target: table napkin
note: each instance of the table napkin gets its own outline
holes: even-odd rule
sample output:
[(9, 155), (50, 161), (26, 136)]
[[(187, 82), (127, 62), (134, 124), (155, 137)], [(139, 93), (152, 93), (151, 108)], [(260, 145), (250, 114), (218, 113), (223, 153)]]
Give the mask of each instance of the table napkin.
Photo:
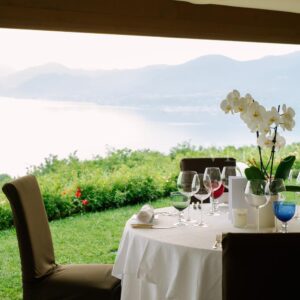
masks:
[(148, 224), (152, 222), (154, 218), (154, 210), (152, 206), (148, 204), (145, 205), (144, 204), (138, 213), (137, 212), (136, 218), (137, 216), (137, 221), (144, 224)]

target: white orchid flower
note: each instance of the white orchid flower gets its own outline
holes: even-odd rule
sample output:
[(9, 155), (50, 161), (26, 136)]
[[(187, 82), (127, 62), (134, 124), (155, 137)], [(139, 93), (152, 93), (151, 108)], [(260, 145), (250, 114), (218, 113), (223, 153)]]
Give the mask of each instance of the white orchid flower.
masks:
[[(257, 142), (258, 145), (263, 148), (272, 148), (274, 144), (274, 133), (270, 135), (266, 135), (262, 134), (258, 137)], [(282, 136), (277, 132), (276, 136), (275, 149), (277, 150), (285, 146), (286, 142), (284, 137)]]
[(238, 91), (236, 90), (234, 90), (228, 94), (226, 100), (227, 98), (227, 100), (229, 104), (230, 105), (231, 105), (233, 109), (232, 108), (232, 113), (235, 112), (235, 109), (234, 109), (238, 104), (240, 97), (240, 95)]
[(271, 133), (271, 129), (269, 123), (266, 121), (264, 121), (260, 123), (259, 126), (258, 130), (261, 134), (265, 134), (266, 135)]
[(234, 108), (233, 109), (233, 105), (229, 103), (227, 99), (226, 99), (222, 101), (220, 106), (223, 111), (227, 114), (230, 112), (234, 113), (233, 112)]
[[(286, 142), (285, 138), (278, 133), (279, 126), (284, 130), (292, 130), (295, 125), (295, 112), (292, 108), (282, 104), (282, 110), (281, 114), (274, 106), (268, 112), (264, 106), (255, 101), (250, 94), (247, 94), (242, 98), (237, 90), (234, 90), (228, 94), (226, 100), (222, 100), (221, 107), (226, 113), (230, 112), (235, 113), (240, 113), (240, 117), (252, 132), (258, 132), (257, 145), (262, 148), (272, 149), (270, 152), (270, 156), (267, 165), (271, 164), (271, 169), (273, 169), (273, 158), (272, 160), (273, 151), (281, 148), (285, 146)], [(261, 166), (265, 165), (261, 156), (260, 159)], [(271, 177), (273, 174), (266, 174)]]
[(274, 124), (277, 126), (280, 122), (280, 115), (276, 108), (275, 107), (271, 107), (273, 108), (269, 111), (266, 111), (265, 118), (266, 118), (266, 122), (270, 127), (273, 123)]
[(249, 119), (248, 118), (246, 123), (247, 127), (251, 130), (250, 131), (254, 133), (255, 132), (259, 130), (260, 124), (256, 122), (255, 123), (252, 119), (252, 121)]
[(227, 99), (230, 101), (234, 101), (240, 98), (240, 94), (239, 91), (235, 90), (234, 90), (227, 95)]
[(295, 125), (295, 123), (294, 119), (293, 119), (295, 115), (295, 111), (290, 107), (287, 108), (285, 104), (282, 107), (283, 114), (281, 115), (280, 120), (280, 125), (284, 131), (285, 130), (291, 131)]
[(234, 112), (237, 113), (245, 114), (247, 112), (249, 104), (248, 103), (246, 99), (242, 97), (243, 98), (238, 99), (235, 104), (234, 107)]
[(265, 121), (266, 110), (264, 107), (257, 102), (255, 101), (248, 107), (247, 116), (245, 116), (246, 123), (248, 127), (252, 132), (256, 131), (261, 127), (263, 127), (264, 119)]
[(276, 135), (276, 140), (275, 147), (277, 150), (283, 148), (285, 146), (286, 142), (285, 138), (278, 133)]
[(266, 109), (261, 105), (257, 102), (256, 101), (249, 105), (248, 109), (248, 113), (249, 117), (253, 119), (254, 120), (258, 120), (262, 121), (264, 118), (266, 111)]
[(282, 116), (281, 115), (280, 121), (280, 125), (283, 130), (287, 130), (290, 131), (294, 128), (295, 124), (295, 122), (292, 118), (291, 120), (287, 119)]
[(252, 96), (248, 93), (247, 93), (244, 98), (246, 99), (248, 105), (249, 105), (253, 102), (255, 101)]
[(261, 134), (257, 139), (257, 144), (262, 148), (272, 148), (273, 146), (273, 140), (272, 136), (269, 135), (267, 136), (263, 134)]
[(288, 118), (294, 118), (295, 114), (295, 111), (290, 107), (287, 108), (285, 104), (283, 104), (282, 109), (284, 116)]
[(249, 114), (249, 109), (246, 113), (242, 114), (240, 114), (240, 116), (241, 118), (250, 130), (252, 132), (254, 132), (258, 130), (258, 123), (253, 120), (251, 114)]

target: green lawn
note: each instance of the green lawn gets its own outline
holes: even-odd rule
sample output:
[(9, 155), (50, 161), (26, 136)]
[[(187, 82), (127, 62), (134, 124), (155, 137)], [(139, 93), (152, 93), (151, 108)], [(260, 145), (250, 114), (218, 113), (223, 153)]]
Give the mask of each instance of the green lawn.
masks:
[[(70, 263), (114, 263), (115, 256), (126, 220), (139, 209), (142, 205), (135, 205), (96, 213), (92, 213), (70, 217), (62, 220), (54, 221), (50, 223), (56, 257), (56, 261), (61, 264)], [(19, 255), (15, 231), (13, 228), (9, 230), (0, 231), (0, 300), (16, 300), (22, 298), (21, 279), (21, 272)], [(152, 203), (153, 207), (161, 207), (171, 205), (169, 199), (163, 199)]]

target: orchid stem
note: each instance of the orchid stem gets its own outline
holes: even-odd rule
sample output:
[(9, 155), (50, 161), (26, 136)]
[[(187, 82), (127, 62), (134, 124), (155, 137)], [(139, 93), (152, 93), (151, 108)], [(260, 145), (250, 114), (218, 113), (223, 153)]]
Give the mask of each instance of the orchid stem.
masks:
[[(271, 152), (271, 159), (272, 157), (271, 161), (270, 174), (270, 182), (272, 178), (273, 168), (275, 153), (275, 149), (277, 134), (278, 125), (277, 125), (274, 130), (274, 137), (272, 143), (273, 141), (273, 144)], [(280, 105), (278, 105), (278, 114), (280, 110)]]
[[(268, 175), (265, 167), (263, 163), (262, 154), (262, 150), (260, 146), (258, 146), (259, 155), (260, 161), (260, 169), (263, 174), (268, 177)], [(257, 138), (259, 138), (259, 133), (257, 130), (256, 133)]]

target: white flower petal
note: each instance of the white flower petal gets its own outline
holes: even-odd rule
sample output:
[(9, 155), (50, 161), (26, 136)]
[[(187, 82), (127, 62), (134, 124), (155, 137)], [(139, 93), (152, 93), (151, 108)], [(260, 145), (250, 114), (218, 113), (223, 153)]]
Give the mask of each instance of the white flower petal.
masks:
[(275, 107), (272, 107), (271, 111), (266, 111), (265, 116), (266, 123), (270, 126), (273, 124), (278, 125), (280, 121), (280, 115)]
[(276, 135), (276, 140), (275, 147), (277, 150), (284, 147), (286, 143), (286, 142), (285, 138), (278, 133)]
[(273, 140), (271, 136), (267, 136), (263, 134), (262, 134), (258, 137), (257, 142), (257, 144), (262, 148), (272, 148), (273, 144), (273, 143), (272, 139)]
[(221, 108), (226, 114), (233, 110), (233, 108), (231, 104), (226, 100), (228, 99), (226, 99), (222, 101), (220, 105)]

